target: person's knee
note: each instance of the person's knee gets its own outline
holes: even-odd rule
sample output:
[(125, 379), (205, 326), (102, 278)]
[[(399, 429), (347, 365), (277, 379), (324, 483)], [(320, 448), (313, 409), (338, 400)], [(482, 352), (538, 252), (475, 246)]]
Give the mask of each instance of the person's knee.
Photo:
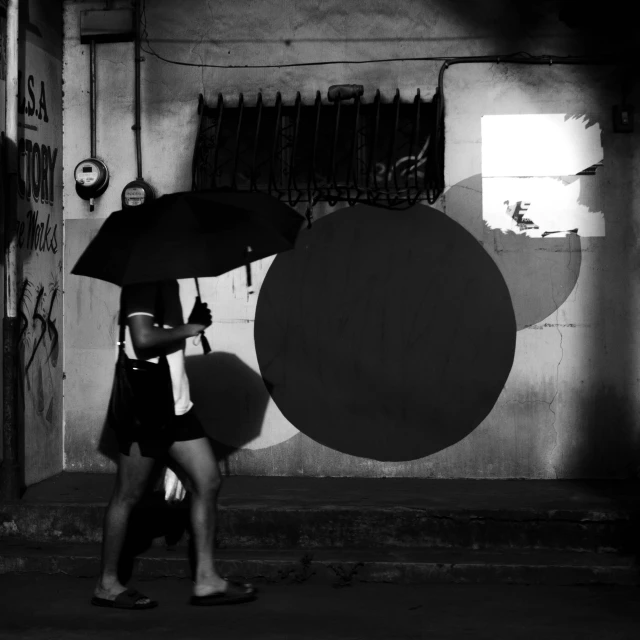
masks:
[(144, 493), (145, 487), (144, 482), (139, 484), (121, 484), (116, 487), (112, 501), (131, 508), (137, 504), (141, 500)]
[(208, 497), (214, 498), (217, 494), (221, 485), (221, 478), (219, 473), (215, 472), (210, 472), (212, 473), (205, 474), (193, 482), (193, 492), (201, 497), (210, 498)]

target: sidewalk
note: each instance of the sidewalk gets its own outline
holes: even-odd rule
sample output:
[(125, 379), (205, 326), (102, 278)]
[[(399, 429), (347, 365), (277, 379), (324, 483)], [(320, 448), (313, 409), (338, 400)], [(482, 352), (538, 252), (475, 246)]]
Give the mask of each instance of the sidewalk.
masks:
[(187, 579), (165, 578), (135, 583), (142, 592), (160, 601), (160, 606), (154, 610), (137, 612), (102, 609), (88, 605), (94, 580), (38, 574), (0, 575), (0, 638), (38, 640), (99, 640), (103, 639), (196, 640), (296, 640), (461, 640), (635, 640), (640, 637), (640, 589), (616, 587), (552, 587), (492, 585), (358, 585), (342, 588), (318, 585), (260, 585), (260, 598), (252, 603), (230, 607), (195, 608), (187, 605), (191, 584)]
[[(385, 508), (401, 507), (453, 511), (463, 510), (468, 511), (541, 511), (576, 510), (583, 513), (596, 512), (614, 512), (631, 508), (640, 508), (640, 481), (575, 480), (453, 480), (402, 478), (345, 478), (230, 476), (224, 477), (220, 498), (220, 506), (238, 507), (262, 506), (296, 508), (318, 508), (336, 506), (353, 506)], [(109, 499), (115, 477), (111, 474), (97, 474), (65, 472), (28, 488), (22, 499), (22, 503), (45, 504), (50, 503), (85, 504), (92, 503), (105, 504)]]
[[(637, 557), (640, 534), (640, 491), (638, 482), (568, 481), (377, 479), (225, 476), (219, 502), (216, 553), (221, 570), (237, 573), (250, 580), (258, 575), (276, 585), (288, 576), (312, 577), (312, 582), (420, 584), (424, 583), (565, 585), (604, 584), (626, 586), (640, 584)], [(104, 474), (64, 473), (29, 488), (21, 501), (0, 504), (0, 574), (17, 572), (61, 573), (82, 578), (97, 574), (104, 510), (115, 476)], [(166, 507), (161, 495), (150, 495), (133, 515), (130, 544), (132, 567), (137, 578), (188, 577), (188, 510), (184, 507)]]

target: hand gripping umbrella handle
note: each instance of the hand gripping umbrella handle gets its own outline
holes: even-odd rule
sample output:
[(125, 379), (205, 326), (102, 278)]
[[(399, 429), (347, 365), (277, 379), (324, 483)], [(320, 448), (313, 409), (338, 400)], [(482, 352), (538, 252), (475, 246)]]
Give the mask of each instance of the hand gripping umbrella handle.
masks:
[[(205, 335), (203, 330), (199, 335), (200, 341), (203, 347), (203, 351), (205, 355), (211, 352), (211, 348), (208, 340)], [(201, 300), (200, 293), (199, 283), (197, 278), (195, 278), (196, 289), (197, 291), (197, 296), (196, 300), (199, 301)], [(194, 344), (197, 344), (198, 337), (194, 340)]]

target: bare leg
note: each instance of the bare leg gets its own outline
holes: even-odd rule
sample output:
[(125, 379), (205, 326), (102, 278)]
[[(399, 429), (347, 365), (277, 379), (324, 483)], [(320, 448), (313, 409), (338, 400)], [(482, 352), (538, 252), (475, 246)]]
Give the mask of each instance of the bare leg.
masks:
[(129, 457), (120, 453), (116, 482), (113, 494), (105, 514), (103, 536), (101, 573), (93, 595), (98, 597), (112, 600), (127, 588), (120, 583), (118, 576), (118, 564), (125, 539), (130, 515), (133, 508), (142, 496), (154, 465), (154, 458), (142, 457), (137, 443), (132, 443)]
[(195, 440), (174, 442), (169, 450), (169, 454), (182, 468), (189, 478), (192, 493), (191, 504), (191, 516), (194, 538), (196, 558), (196, 569), (194, 595), (201, 596), (226, 590), (228, 584), (217, 572), (214, 565), (214, 545), (216, 502), (221, 482), (218, 465), (208, 438), (200, 438)]

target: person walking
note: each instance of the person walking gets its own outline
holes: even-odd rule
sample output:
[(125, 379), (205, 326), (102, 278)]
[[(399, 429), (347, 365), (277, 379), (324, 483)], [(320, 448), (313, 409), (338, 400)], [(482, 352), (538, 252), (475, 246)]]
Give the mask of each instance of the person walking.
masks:
[(193, 591), (190, 601), (192, 605), (206, 606), (247, 602), (256, 598), (254, 585), (232, 582), (220, 576), (214, 565), (214, 543), (216, 502), (221, 483), (221, 477), (211, 444), (193, 409), (185, 367), (185, 347), (187, 338), (199, 336), (212, 322), (211, 310), (198, 298), (185, 324), (179, 294), (179, 282), (174, 281), (126, 285), (121, 291), (121, 321), (127, 323), (126, 349), (133, 348), (134, 358), (155, 362), (165, 355), (170, 373), (175, 415), (166, 427), (155, 433), (136, 434), (135, 430), (115, 429), (118, 443), (117, 475), (113, 493), (105, 513), (100, 574), (91, 601), (94, 606), (134, 609), (148, 609), (157, 606), (158, 602), (133, 589), (129, 589), (119, 581), (118, 565), (125, 539), (131, 511), (143, 495), (156, 461), (169, 455), (187, 476), (191, 493), (191, 521), (195, 552), (195, 571)]

